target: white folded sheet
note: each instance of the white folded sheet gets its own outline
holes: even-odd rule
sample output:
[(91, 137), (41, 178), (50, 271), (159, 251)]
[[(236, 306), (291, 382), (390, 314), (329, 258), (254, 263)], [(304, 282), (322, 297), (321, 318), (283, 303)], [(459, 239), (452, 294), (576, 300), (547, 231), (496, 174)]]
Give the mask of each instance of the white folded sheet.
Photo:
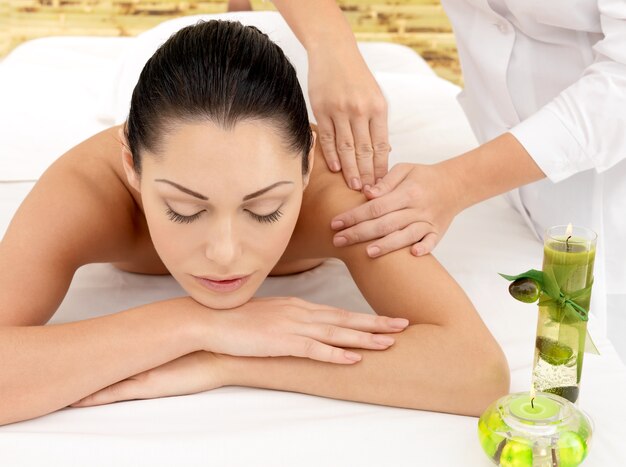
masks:
[[(229, 387), (199, 394), (142, 401), (132, 401), (91, 408), (70, 408), (36, 419), (0, 427), (0, 466), (167, 466), (171, 465), (312, 466), (388, 465), (399, 466), (491, 466), (478, 443), (475, 418), (363, 404), (277, 391)], [(34, 41), (19, 48), (0, 65), (0, 235), (34, 182), (52, 160), (67, 148), (124, 116), (124, 103), (119, 97), (125, 82), (116, 81), (124, 72), (124, 61), (146, 47), (141, 38), (59, 38)], [(512, 392), (529, 389), (537, 308), (514, 301), (497, 272), (514, 273), (541, 265), (542, 247), (517, 213), (500, 197), (471, 208), (459, 215), (434, 253), (463, 287), (502, 346), (512, 369)], [(436, 77), (411, 50), (391, 44), (359, 44), (389, 101), (392, 163), (402, 160), (430, 163), (469, 149), (475, 143), (455, 98), (458, 88)], [(621, 422), (626, 416), (626, 407), (619, 398), (626, 390), (626, 371), (606, 337), (596, 339), (602, 355), (586, 355), (580, 405), (595, 422), (594, 438), (586, 465), (599, 467), (626, 465), (626, 457), (622, 449)], [(102, 263), (81, 267), (52, 323), (68, 322), (119, 311), (135, 305), (183, 294), (173, 278), (127, 274)], [(293, 295), (362, 312), (372, 312), (340, 262), (332, 260), (313, 270), (297, 275), (268, 279), (257, 295)], [(285, 32), (277, 16), (243, 14), (244, 20)]]

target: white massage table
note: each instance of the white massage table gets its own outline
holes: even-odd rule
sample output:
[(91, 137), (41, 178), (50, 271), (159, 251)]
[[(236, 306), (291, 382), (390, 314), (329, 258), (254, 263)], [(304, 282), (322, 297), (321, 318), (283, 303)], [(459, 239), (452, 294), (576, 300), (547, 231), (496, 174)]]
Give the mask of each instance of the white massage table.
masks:
[[(0, 427), (0, 466), (168, 466), (172, 465), (259, 466), (491, 466), (481, 449), (476, 434), (477, 418), (348, 402), (293, 393), (238, 387), (227, 387), (194, 395), (127, 402), (88, 408), (68, 408), (39, 418)], [(124, 119), (129, 95), (141, 65), (158, 43), (189, 18), (172, 21), (136, 38), (48, 38), (25, 43), (0, 63), (0, 236), (4, 231), (16, 209), (46, 167), (59, 155), (88, 136)], [(512, 373), (512, 392), (529, 390), (537, 307), (516, 302), (508, 295), (507, 284), (496, 272), (517, 273), (541, 265), (542, 245), (504, 198), (494, 198), (459, 215), (434, 253), (464, 288), (505, 351)], [(436, 76), (421, 58), (403, 46), (379, 43), (361, 43), (360, 48), (389, 100), (392, 162), (407, 161), (430, 163), (461, 153), (476, 144), (455, 97), (460, 89)], [(626, 392), (626, 370), (606, 336), (604, 310), (594, 310), (590, 327), (602, 356), (586, 354), (579, 406), (595, 421), (594, 435), (586, 466), (604, 467), (626, 465), (621, 424), (626, 417), (626, 405), (620, 399)], [(81, 267), (52, 323), (73, 321), (115, 312), (139, 304), (184, 294), (171, 277), (143, 276), (121, 272), (106, 264)], [(341, 262), (329, 261), (317, 269), (294, 276), (267, 279), (258, 295), (294, 294), (315, 302), (339, 305), (356, 311), (371, 312)], [(240, 13), (216, 16), (258, 25), (285, 49), (306, 87), (305, 53), (276, 13)]]

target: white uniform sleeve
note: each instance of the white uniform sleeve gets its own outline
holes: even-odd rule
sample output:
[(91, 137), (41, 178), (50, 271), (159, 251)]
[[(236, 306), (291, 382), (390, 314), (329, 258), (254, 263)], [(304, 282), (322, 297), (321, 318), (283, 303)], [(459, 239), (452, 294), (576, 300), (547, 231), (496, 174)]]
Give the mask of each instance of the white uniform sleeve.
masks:
[(520, 142), (551, 181), (558, 182), (578, 172), (593, 168), (600, 173), (626, 158), (626, 0), (598, 0), (603, 38), (592, 47), (597, 57), (577, 81), (563, 91), (554, 99), (534, 114), (510, 130)]

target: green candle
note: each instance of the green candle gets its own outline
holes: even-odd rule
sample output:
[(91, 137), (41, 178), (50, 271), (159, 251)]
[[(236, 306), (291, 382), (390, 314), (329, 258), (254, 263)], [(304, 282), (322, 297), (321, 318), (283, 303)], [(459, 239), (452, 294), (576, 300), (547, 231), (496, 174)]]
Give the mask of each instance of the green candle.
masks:
[(531, 421), (553, 421), (560, 411), (560, 408), (558, 404), (552, 400), (544, 396), (540, 395), (533, 397), (530, 394), (526, 395), (521, 395), (510, 402), (510, 412), (520, 419)]
[(571, 307), (565, 306), (565, 300), (570, 299), (585, 312), (589, 310), (596, 247), (596, 235), (592, 230), (570, 226), (551, 227), (546, 233), (544, 244), (544, 257), (543, 262), (544, 288), (551, 287), (561, 292), (561, 300), (540, 299), (533, 376), (533, 386), (536, 390), (555, 393), (575, 402), (578, 396), (587, 328), (587, 321)]

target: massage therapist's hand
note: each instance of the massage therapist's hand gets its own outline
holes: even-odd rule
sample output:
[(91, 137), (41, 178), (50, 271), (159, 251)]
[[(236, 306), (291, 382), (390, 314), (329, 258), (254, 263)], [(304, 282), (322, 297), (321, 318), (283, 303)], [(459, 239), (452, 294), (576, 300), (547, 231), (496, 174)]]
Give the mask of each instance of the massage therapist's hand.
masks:
[(341, 170), (348, 186), (355, 190), (361, 190), (364, 186), (373, 184), (387, 173), (388, 167), (389, 144), (387, 122), (387, 103), (378, 85), (359, 52), (355, 44), (336, 45), (321, 48), (309, 52), (309, 64), (308, 85), (312, 109), (318, 124), (319, 139), (325, 159), (330, 170), (336, 172)]
[(223, 376), (219, 363), (219, 357), (209, 352), (199, 351), (185, 355), (167, 363), (118, 382), (102, 389), (72, 404), (71, 407), (83, 407), (107, 404), (119, 401), (154, 398), (192, 394), (217, 388), (224, 385)]
[(376, 257), (411, 245), (411, 253), (418, 256), (430, 253), (442, 237), (453, 219), (462, 209), (460, 202), (461, 196), (448, 173), (439, 164), (427, 165), (402, 163), (394, 166), (386, 176), (374, 186), (363, 191), (369, 201), (347, 212), (337, 216), (331, 222), (331, 228), (337, 231), (332, 240), (337, 247), (374, 240), (367, 247), (367, 252), (370, 257)]
[(408, 324), (408, 320), (401, 318), (391, 318), (347, 311), (330, 306), (315, 304), (296, 298), (255, 298), (237, 308), (212, 312), (207, 332), (205, 350), (221, 354), (260, 357), (292, 356), (339, 364), (352, 364), (360, 360), (362, 356), (344, 348), (379, 350), (384, 350), (394, 343), (393, 337), (378, 333), (395, 333), (404, 330)]

